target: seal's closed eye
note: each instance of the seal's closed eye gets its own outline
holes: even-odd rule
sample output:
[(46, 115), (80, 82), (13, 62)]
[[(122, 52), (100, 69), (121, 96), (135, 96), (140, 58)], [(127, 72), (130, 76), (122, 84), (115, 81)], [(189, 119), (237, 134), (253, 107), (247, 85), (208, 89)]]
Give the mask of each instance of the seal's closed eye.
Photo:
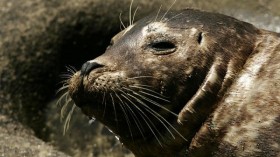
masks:
[(158, 42), (154, 42), (150, 44), (149, 43), (149, 48), (151, 48), (152, 49), (154, 54), (157, 55), (162, 55), (169, 54), (175, 51), (176, 49), (176, 48), (175, 44), (169, 41), (156, 41)]

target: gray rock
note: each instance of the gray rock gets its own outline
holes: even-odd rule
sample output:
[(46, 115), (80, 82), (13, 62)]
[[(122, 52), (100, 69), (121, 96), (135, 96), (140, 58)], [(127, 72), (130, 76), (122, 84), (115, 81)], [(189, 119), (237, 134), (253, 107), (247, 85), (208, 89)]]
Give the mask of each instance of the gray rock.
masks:
[(34, 136), (34, 132), (17, 122), (4, 115), (0, 115), (0, 156), (3, 157), (20, 157), (25, 156), (50, 157), (65, 157), (69, 156), (65, 154), (58, 151), (54, 149), (54, 147), (47, 144)]

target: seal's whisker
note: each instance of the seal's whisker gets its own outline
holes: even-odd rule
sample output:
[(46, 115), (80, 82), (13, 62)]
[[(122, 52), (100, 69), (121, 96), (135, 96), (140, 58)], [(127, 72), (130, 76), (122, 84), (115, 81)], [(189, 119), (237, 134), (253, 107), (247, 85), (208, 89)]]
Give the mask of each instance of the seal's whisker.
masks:
[(154, 21), (155, 23), (157, 19), (162, 7), (162, 5), (160, 5), (160, 7), (155, 17)]
[[(134, 85), (129, 85), (129, 87), (136, 88), (142, 90), (148, 91), (153, 93), (157, 95), (165, 97), (166, 96), (164, 96), (161, 94), (151, 89), (141, 85), (132, 84)], [(141, 88), (141, 86), (142, 86), (142, 87)]]
[(177, 114), (173, 112), (167, 108), (156, 102), (138, 93), (135, 92), (133, 93), (139, 96), (143, 99), (155, 105), (160, 108), (165, 110), (176, 117), (178, 117), (178, 114)]
[(136, 97), (128, 93), (129, 96), (133, 98), (138, 102), (144, 106), (147, 111), (151, 114), (157, 119), (160, 121), (160, 124), (161, 122), (172, 136), (173, 137), (175, 138), (170, 130), (163, 121), (159, 118), (158, 119), (159, 115), (157, 112), (156, 112), (150, 107), (145, 103)]
[(73, 70), (71, 71), (77, 72), (78, 71), (74, 66), (69, 65), (67, 66)]
[(138, 5), (134, 12), (132, 20), (132, 26), (134, 23), (135, 17), (137, 12), (139, 8)]
[(105, 117), (106, 107), (107, 105), (105, 97), (106, 99), (106, 92), (103, 93), (102, 106), (104, 106), (103, 117), (104, 118)]
[(68, 81), (62, 81), (58, 83), (63, 85), (62, 86), (56, 90), (55, 95), (59, 94), (60, 92), (65, 90), (65, 92), (68, 87), (69, 89), (69, 85)]
[(68, 74), (73, 75), (75, 74), (75, 71), (73, 69), (65, 67), (67, 68), (67, 70)]
[(153, 86), (149, 85), (137, 84), (134, 83), (133, 85), (129, 85), (131, 86), (144, 87), (148, 88), (147, 89), (151, 88), (152, 90)]
[(119, 23), (119, 27), (122, 32), (123, 30), (121, 23), (120, 25)]
[(69, 79), (62, 81), (63, 85), (62, 83), (62, 86), (69, 86)]
[[(171, 127), (178, 135), (186, 141), (188, 140), (175, 128), (174, 127), (171, 123), (166, 120), (163, 116), (151, 109), (151, 111), (157, 115), (159, 117)], [(142, 96), (140, 95), (139, 95), (140, 97)], [(134, 94), (136, 94), (135, 92)], [(173, 135), (172, 133), (171, 135)], [(175, 140), (175, 137), (174, 138)]]
[(121, 108), (124, 114), (124, 116), (125, 118), (129, 129), (130, 135), (133, 141), (134, 141), (134, 140), (131, 128), (131, 124), (125, 109), (125, 106), (116, 92), (114, 90), (115, 95), (121, 102), (119, 105)]
[(146, 139), (142, 131), (143, 131), (143, 127), (138, 118), (134, 112), (126, 102), (125, 105), (129, 110), (131, 112), (129, 112), (132, 116), (135, 123), (140, 133), (144, 139)]
[(164, 22), (168, 22), (177, 17), (177, 16), (181, 16), (179, 15), (183, 14), (183, 12), (180, 13), (172, 17), (167, 20), (163, 21)]
[(75, 74), (77, 70), (72, 66), (68, 65), (69, 66), (66, 66), (67, 71), (71, 73), (73, 76)]
[[(145, 122), (152, 133), (161, 147), (162, 147), (162, 145), (158, 137), (154, 131), (153, 128), (157, 131), (157, 132), (162, 138), (162, 135), (155, 126), (153, 122), (148, 117), (134, 102), (127, 97), (125, 95), (121, 94), (124, 98), (130, 102), (139, 112), (139, 114)], [(148, 123), (147, 120), (150, 122), (151, 123), (150, 124)], [(152, 127), (149, 125), (151, 124), (152, 126)], [(125, 92), (124, 93), (127, 95)], [(147, 119), (146, 121), (146, 117)]]
[(63, 86), (56, 91), (56, 95), (57, 94), (64, 90), (69, 88), (69, 85), (65, 85)]
[[(162, 135), (155, 126), (154, 124), (146, 114), (146, 113), (142, 111), (142, 109), (133, 102), (134, 101), (128, 98), (132, 97), (127, 93), (120, 89), (118, 90), (120, 91), (124, 94), (120, 94), (127, 100), (128, 100), (129, 103), (133, 105), (133, 107), (134, 107), (140, 112), (138, 112), (142, 118), (143, 119), (146, 121), (146, 117), (147, 119), (150, 123), (156, 130), (157, 132), (161, 137), (162, 138), (163, 136)], [(146, 123), (149, 127), (150, 129), (150, 125), (147, 123)], [(153, 133), (156, 137), (157, 139), (157, 136)], [(154, 131), (152, 130), (151, 130), (152, 132)]]
[(70, 93), (66, 92), (65, 93), (61, 95), (59, 99), (57, 100), (56, 105), (59, 106), (60, 106), (62, 100), (68, 96), (66, 95), (70, 95), (68, 94)]
[(165, 110), (171, 114), (177, 117), (178, 117), (178, 114), (175, 113), (165, 107), (158, 103), (144, 96), (133, 90), (123, 87), (123, 89), (125, 89), (139, 96), (143, 99), (151, 103), (160, 108)]
[(164, 101), (169, 102), (171, 101), (167, 100), (169, 98), (151, 89), (145, 87), (141, 87), (137, 85), (131, 85), (128, 87), (136, 88), (144, 90), (148, 92), (151, 92), (151, 94), (155, 94), (159, 96), (157, 97), (161, 97), (158, 99), (164, 99)]
[[(69, 85), (69, 81), (72, 76), (72, 75), (71, 76), (69, 75), (69, 77), (68, 76), (60, 76), (63, 80), (60, 81), (57, 83), (57, 85), (61, 85), (62, 84), (62, 87)], [(64, 77), (64, 78), (63, 78)], [(68, 78), (67, 78), (68, 77)]]
[(161, 22), (165, 17), (166, 15), (170, 10), (176, 2), (176, 0), (174, 0), (170, 7), (168, 9), (164, 14), (160, 20)]
[(64, 119), (64, 115), (66, 112), (68, 106), (72, 100), (73, 99), (68, 99), (68, 101), (67, 99), (65, 103), (62, 107), (60, 113), (61, 117), (60, 115), (61, 121)]
[(110, 92), (110, 97), (111, 97), (114, 111), (116, 124), (117, 124), (117, 128), (119, 129), (118, 121), (116, 109), (115, 102), (113, 97), (111, 93)]
[(148, 85), (136, 84), (132, 84), (134, 85), (129, 85), (129, 87), (137, 88), (147, 90), (153, 92), (153, 93), (161, 95), (161, 94), (157, 92), (152, 89), (153, 87)]
[(146, 78), (153, 78), (153, 76), (137, 76), (135, 77), (127, 78), (128, 80), (133, 79)]
[[(123, 102), (123, 101), (117, 94), (117, 96), (121, 102), (122, 104), (126, 104), (123, 106), (126, 106), (129, 110), (131, 112), (129, 112), (132, 116), (136, 125), (137, 125), (137, 129), (138, 128), (140, 132), (144, 139), (145, 137), (142, 131), (143, 127), (140, 122), (138, 118), (134, 112), (127, 103)], [(122, 91), (122, 93), (126, 93), (124, 92)], [(121, 90), (120, 88), (119, 90)]]
[[(119, 16), (119, 18), (121, 25), (123, 28), (124, 29), (126, 29), (126, 27), (123, 22), (122, 19), (122, 11)], [(121, 27), (121, 29), (122, 29), (122, 28)]]
[(147, 111), (157, 119), (166, 129), (175, 140), (175, 137), (168, 127), (164, 122), (165, 121), (163, 121), (158, 117), (162, 117), (161, 115), (156, 112), (145, 103), (136, 97), (128, 93), (129, 96), (133, 98), (138, 102), (144, 106), (146, 111)]
[(59, 77), (63, 79), (68, 79), (72, 77), (74, 75), (71, 73), (62, 73)]
[[(167, 123), (178, 135), (186, 141), (187, 141), (183, 135), (175, 128), (174, 128), (172, 124), (167, 121), (166, 119), (159, 114), (153, 110), (148, 106), (146, 104), (145, 106), (145, 107), (147, 106), (147, 108), (148, 108), (154, 113)], [(155, 105), (162, 108), (163, 109), (169, 112), (170, 113), (171, 113), (177, 117), (179, 116), (175, 113), (166, 108), (161, 105), (157, 103)], [(143, 99), (145, 100), (146, 99), (151, 100), (147, 98), (146, 97), (141, 95), (142, 94), (139, 94), (132, 90), (130, 90), (130, 91), (139, 96)], [(142, 104), (141, 102), (143, 102), (137, 98), (133, 96), (133, 98), (134, 98), (138, 99), (136, 101), (138, 101), (139, 100), (142, 105), (143, 105), (146, 103)], [(154, 102), (153, 100), (151, 103)], [(131, 95), (130, 93), (129, 95)], [(173, 135), (172, 133), (171, 135)]]
[(70, 123), (72, 115), (75, 109), (76, 105), (73, 104), (73, 105), (70, 111), (67, 116), (66, 120), (65, 121), (63, 133), (64, 136), (66, 132), (69, 128)]
[(129, 9), (129, 26), (133, 25), (132, 24), (132, 10), (133, 0), (131, 0), (130, 6)]
[(139, 91), (139, 92), (150, 96), (164, 101), (170, 103), (170, 101), (168, 100), (157, 96), (143, 91)]

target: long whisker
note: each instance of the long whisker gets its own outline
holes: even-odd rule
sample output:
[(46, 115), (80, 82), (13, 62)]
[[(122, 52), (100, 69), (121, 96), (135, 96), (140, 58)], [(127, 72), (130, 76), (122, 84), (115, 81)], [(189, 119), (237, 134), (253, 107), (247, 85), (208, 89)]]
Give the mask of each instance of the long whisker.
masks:
[[(126, 27), (123, 22), (122, 19), (122, 11), (119, 16), (119, 19), (121, 24), (124, 30), (125, 28), (126, 30)], [(122, 29), (122, 28), (121, 27), (121, 29)]]
[(178, 16), (182, 15), (184, 13), (182, 12), (178, 14), (162, 22), (168, 22), (173, 19), (177, 17)]
[[(183, 135), (180, 135), (182, 134), (178, 132), (176, 128), (175, 129), (171, 123), (170, 123), (163, 117), (159, 114), (146, 105), (144, 102), (142, 104), (142, 101), (137, 98), (133, 96), (133, 98), (134, 98), (138, 99), (135, 101), (137, 101), (146, 107), (147, 106), (147, 109), (148, 107), (151, 111), (152, 112), (156, 114), (158, 116), (170, 126), (180, 137), (187, 141)], [(160, 107), (165, 110), (174, 115), (177, 117), (179, 116), (175, 113), (166, 108), (159, 104), (155, 102), (140, 94), (132, 90), (128, 89), (128, 90), (134, 94), (139, 96), (143, 99), (148, 101), (159, 107)], [(132, 94), (126, 93), (130, 95)], [(173, 135), (172, 133), (171, 135)], [(126, 89), (127, 91), (127, 88)], [(157, 104), (154, 104), (155, 103)]]
[(165, 17), (166, 15), (170, 10), (176, 2), (176, 0), (174, 0), (172, 4), (164, 14), (160, 20), (161, 22)]
[(140, 133), (144, 139), (146, 139), (143, 133), (143, 127), (138, 118), (134, 112), (131, 108), (127, 103), (124, 103), (129, 110), (131, 115), (132, 115), (134, 121)]
[(169, 98), (151, 89), (144, 87), (143, 87), (136, 85), (131, 85), (128, 87), (136, 88), (146, 91), (150, 92), (159, 96), (160, 97), (162, 98), (160, 99), (164, 99), (164, 101), (168, 102), (170, 101), (166, 99)]
[(115, 104), (114, 99), (111, 93), (110, 92), (110, 97), (111, 97), (114, 111), (115, 116), (115, 120), (117, 124), (117, 128), (119, 129), (119, 128), (118, 125), (119, 127), (118, 122), (117, 115), (116, 108)]
[(64, 107), (62, 107), (60, 112), (61, 118), (61, 122), (64, 118), (64, 114), (66, 113), (66, 110), (68, 106), (72, 100), (73, 99), (70, 99), (66, 100), (65, 105), (62, 106)]
[(123, 101), (118, 95), (117, 93), (116, 95), (122, 104), (129, 109), (130, 112), (128, 112), (132, 115), (132, 119), (133, 118), (135, 123), (137, 126), (137, 127), (139, 130), (144, 139), (145, 139), (145, 137), (142, 131), (143, 128), (139, 120), (134, 112), (127, 103), (123, 102)]
[(69, 71), (72, 75), (76, 73), (77, 70), (72, 66), (68, 65), (70, 66), (66, 66), (67, 71)]
[[(131, 85), (128, 87), (137, 88), (143, 90), (145, 90), (140, 92), (142, 92), (146, 94), (147, 93), (147, 95), (151, 94), (151, 97), (153, 94), (153, 97), (160, 99), (167, 102), (171, 102), (168, 100), (167, 99), (169, 98), (151, 89), (144, 87), (143, 87), (136, 85)], [(143, 91), (147, 91), (145, 92)], [(146, 92), (150, 92), (148, 93)]]
[(64, 136), (66, 132), (69, 128), (70, 123), (72, 115), (75, 109), (76, 105), (73, 104), (73, 105), (70, 111), (67, 116), (66, 120), (65, 121), (63, 133)]
[(66, 92), (62, 95), (61, 95), (59, 99), (57, 100), (56, 105), (59, 106), (60, 106), (62, 100), (66, 97), (68, 97), (66, 96), (70, 93)]
[(153, 78), (153, 76), (139, 76), (135, 77), (127, 78), (128, 80), (133, 79), (146, 78)]
[(155, 23), (157, 19), (162, 7), (162, 5), (160, 5), (160, 7), (158, 11), (154, 20)]
[[(134, 108), (135, 107), (139, 112), (137, 113), (139, 113), (141, 117), (145, 122), (155, 137), (161, 146), (161, 141), (160, 143), (159, 139), (155, 133), (152, 128), (153, 126), (157, 132), (160, 136), (162, 138), (163, 136), (162, 135), (155, 126), (154, 124), (147, 115), (143, 112), (141, 108), (140, 108), (130, 99), (128, 98), (131, 96), (127, 95), (129, 94), (120, 89), (118, 89), (119, 91), (123, 93), (123, 94), (120, 95), (123, 97), (127, 100), (128, 100), (128, 102), (132, 104)], [(152, 126), (152, 127), (150, 126), (148, 122), (146, 121), (148, 120)], [(146, 119), (147, 117), (147, 120)]]
[(133, 93), (134, 94), (138, 95), (139, 96), (145, 100), (146, 100), (151, 103), (160, 108), (165, 110), (171, 114), (177, 117), (178, 117), (178, 114), (175, 113), (171, 111), (165, 107), (154, 101), (140, 94), (133, 90), (123, 87), (123, 89), (125, 89)]
[(132, 132), (131, 128), (131, 124), (127, 114), (125, 110), (125, 106), (120, 98), (116, 92), (114, 90), (115, 95), (121, 102), (119, 105), (121, 108), (124, 114), (127, 124), (129, 129), (130, 135), (133, 141), (134, 141)]
[(65, 85), (63, 86), (56, 91), (56, 95), (57, 94), (66, 89), (68, 89), (69, 85)]
[(102, 106), (104, 106), (103, 117), (104, 118), (106, 110), (106, 107), (107, 105), (105, 97), (106, 97), (106, 92), (104, 92), (103, 95)]
[(60, 76), (59, 74), (60, 78), (64, 79), (68, 79), (72, 77), (74, 75), (71, 73), (62, 73)]
[(133, 25), (134, 23), (135, 17), (138, 9), (139, 9), (138, 5), (134, 12), (132, 22)]
[[(176, 128), (174, 128), (172, 124), (167, 121), (164, 117), (161, 117), (163, 116), (159, 114), (153, 110), (150, 110), (158, 116), (170, 126), (178, 135), (186, 141), (188, 140), (186, 139), (185, 138), (180, 132), (178, 132)], [(140, 94), (139, 96), (141, 97)], [(135, 92), (134, 94), (136, 94)]]
[[(130, 86), (144, 87), (148, 89), (150, 88), (152, 88), (154, 87), (150, 85), (146, 85), (134, 83), (134, 84)], [(150, 89), (150, 90), (151, 90), (152, 89)], [(157, 92), (156, 91), (156, 93), (157, 93)], [(160, 95), (161, 95), (161, 94), (160, 93)]]
[(75, 71), (73, 69), (65, 67), (67, 68), (67, 73), (68, 71), (70, 75), (74, 75), (75, 73)]
[(175, 139), (175, 136), (173, 134), (163, 121), (159, 118), (160, 116), (161, 115), (156, 112), (146, 104), (142, 101), (134, 96), (128, 93), (129, 96), (133, 98), (138, 102), (144, 106), (146, 110), (147, 111), (157, 119), (158, 119), (158, 120), (167, 130), (174, 139)]
[(133, 25), (132, 24), (132, 10), (133, 0), (131, 0), (130, 6), (129, 9), (129, 26)]
[(69, 68), (73, 70), (72, 71), (76, 72), (77, 70), (74, 66), (68, 65)]
[[(153, 127), (154, 127), (158, 134), (162, 137), (162, 135), (158, 130), (153, 123), (148, 117), (134, 102), (124, 95), (122, 93), (121, 96), (122, 96), (127, 100), (133, 105), (134, 105), (135, 108), (139, 111), (140, 115), (147, 125), (154, 136), (158, 142), (161, 147), (162, 147), (162, 145), (159, 139), (156, 134), (153, 130), (152, 127)], [(153, 126), (151, 127), (149, 123), (147, 121), (148, 120), (151, 124)], [(124, 93), (126, 94), (125, 91)], [(146, 117), (147, 119), (146, 121)]]
[(139, 92), (150, 96), (164, 101), (170, 103), (170, 101), (168, 100), (154, 95), (143, 91), (139, 91)]

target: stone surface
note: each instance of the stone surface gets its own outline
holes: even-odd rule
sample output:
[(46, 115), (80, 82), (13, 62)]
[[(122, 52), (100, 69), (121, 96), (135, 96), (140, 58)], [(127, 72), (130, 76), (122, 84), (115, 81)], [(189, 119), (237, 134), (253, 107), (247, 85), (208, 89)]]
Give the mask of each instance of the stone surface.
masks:
[(65, 154), (57, 151), (54, 147), (47, 144), (34, 136), (34, 132), (17, 122), (4, 115), (0, 115), (0, 156), (3, 157), (20, 157), (25, 156), (29, 157), (33, 156), (42, 157), (66, 157), (69, 156)]

